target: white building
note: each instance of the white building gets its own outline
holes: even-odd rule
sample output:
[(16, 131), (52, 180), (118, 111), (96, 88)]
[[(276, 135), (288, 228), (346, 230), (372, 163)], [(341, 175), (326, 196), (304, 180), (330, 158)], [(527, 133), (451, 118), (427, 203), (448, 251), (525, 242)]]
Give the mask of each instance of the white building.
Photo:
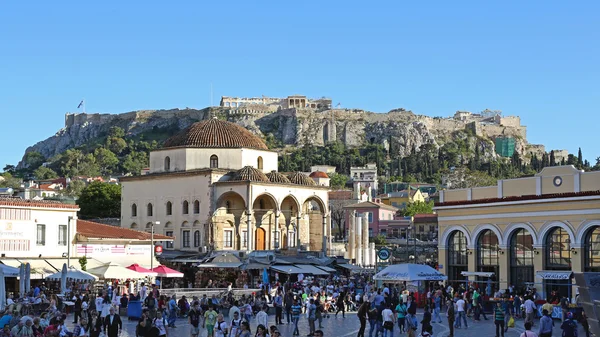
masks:
[(318, 186), (310, 177), (298, 172), (286, 175), (277, 172), (278, 156), (276, 152), (270, 151), (261, 139), (239, 125), (213, 118), (195, 124), (168, 140), (163, 148), (150, 153), (150, 168), (143, 176), (121, 178), (122, 190), (121, 222), (123, 227), (148, 230), (154, 222), (156, 232), (175, 238), (174, 243), (164, 248), (188, 251), (225, 250), (256, 250), (285, 249), (298, 246), (317, 251), (322, 250), (327, 239), (328, 186)]
[(352, 180), (355, 191), (357, 188), (357, 184), (359, 189), (364, 189), (371, 201), (377, 194), (378, 188), (378, 182), (377, 167), (375, 163), (370, 163), (365, 166), (359, 167), (350, 167), (350, 177)]

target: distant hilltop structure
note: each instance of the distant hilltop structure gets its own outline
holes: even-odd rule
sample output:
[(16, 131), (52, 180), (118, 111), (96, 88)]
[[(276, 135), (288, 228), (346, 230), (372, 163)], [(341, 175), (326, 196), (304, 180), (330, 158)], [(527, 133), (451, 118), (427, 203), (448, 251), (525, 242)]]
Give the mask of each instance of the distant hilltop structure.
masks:
[(292, 95), (285, 98), (278, 98), (262, 96), (263, 97), (237, 97), (223, 96), (221, 97), (220, 106), (228, 108), (246, 108), (260, 106), (265, 106), (273, 108), (274, 112), (280, 109), (300, 108), (321, 109), (332, 109), (332, 99), (324, 97), (315, 99), (310, 99), (303, 95)]

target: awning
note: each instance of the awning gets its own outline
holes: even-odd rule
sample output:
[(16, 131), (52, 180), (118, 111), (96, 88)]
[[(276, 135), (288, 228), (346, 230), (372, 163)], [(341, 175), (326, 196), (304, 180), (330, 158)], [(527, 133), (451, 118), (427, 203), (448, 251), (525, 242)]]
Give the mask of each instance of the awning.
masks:
[(249, 263), (242, 266), (243, 271), (244, 270), (261, 270), (265, 268), (270, 268), (270, 264), (254, 263)]
[[(62, 271), (62, 266), (67, 263), (67, 258), (46, 258), (45, 261), (51, 266), (58, 271)], [(107, 262), (100, 261), (94, 258), (87, 257), (86, 269), (90, 269), (105, 265)], [(81, 269), (81, 266), (79, 262), (79, 257), (71, 257), (70, 262), (70, 266), (74, 266), (77, 269)], [(118, 259), (121, 260), (121, 258)]]
[(197, 267), (200, 268), (222, 268), (233, 269), (238, 268), (242, 266), (242, 263), (236, 262), (237, 263), (225, 262), (218, 262), (216, 263), (206, 263), (198, 264)]
[(447, 276), (427, 265), (417, 264), (410, 264), (406, 263), (402, 264), (391, 265), (385, 268), (381, 271), (373, 276), (373, 280), (388, 282), (419, 281), (438, 281), (447, 280)]
[(536, 276), (545, 280), (568, 280), (572, 277), (573, 273), (572, 271), (537, 271)]
[(29, 263), (31, 271), (31, 279), (43, 279), (47, 276), (58, 272), (43, 259), (34, 259), (2, 259), (2, 263), (9, 266), (16, 268), (20, 268), (21, 263)]
[(320, 269), (329, 273), (332, 273), (337, 271), (333, 268), (327, 267), (328, 266), (323, 266), (317, 265), (319, 266), (314, 266)]
[(325, 276), (329, 275), (329, 272), (324, 271), (312, 265), (295, 265), (299, 268), (303, 270), (302, 274), (309, 274), (316, 275)]
[(495, 274), (492, 272), (474, 272), (462, 271), (461, 274), (463, 276), (472, 276), (487, 277), (491, 277)]
[(363, 269), (360, 267), (355, 265), (349, 264), (338, 264), (339, 267), (352, 271), (360, 271)]
[(293, 274), (300, 274), (305, 272), (302, 269), (297, 267), (293, 265), (274, 265), (269, 268), (278, 272), (290, 275)]

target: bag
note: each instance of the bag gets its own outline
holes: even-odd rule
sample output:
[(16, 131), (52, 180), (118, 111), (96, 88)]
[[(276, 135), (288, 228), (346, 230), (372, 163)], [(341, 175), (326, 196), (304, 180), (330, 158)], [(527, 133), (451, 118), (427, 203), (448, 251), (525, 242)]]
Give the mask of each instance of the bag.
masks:
[(154, 326), (149, 329), (147, 337), (159, 337), (160, 335), (160, 330), (155, 326)]
[(515, 326), (515, 321), (513, 317), (510, 317), (510, 318), (507, 324), (507, 327), (514, 328)]
[(383, 326), (385, 330), (386, 329), (392, 331), (394, 326), (393, 322), (387, 321), (385, 321)]

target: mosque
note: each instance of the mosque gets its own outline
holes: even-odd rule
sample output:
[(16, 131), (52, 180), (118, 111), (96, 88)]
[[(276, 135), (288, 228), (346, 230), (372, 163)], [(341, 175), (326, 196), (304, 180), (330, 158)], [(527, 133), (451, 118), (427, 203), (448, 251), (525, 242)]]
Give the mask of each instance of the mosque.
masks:
[(156, 233), (174, 237), (174, 242), (165, 242), (165, 250), (205, 252), (213, 250), (220, 251), (252, 251), (256, 250), (293, 249), (312, 251), (326, 251), (328, 231), (328, 181), (326, 173), (318, 171), (310, 174), (314, 179), (299, 171), (286, 174), (278, 172), (278, 152), (269, 150), (263, 140), (238, 124), (212, 118), (194, 124), (167, 140), (163, 148), (150, 152), (150, 167), (140, 176), (123, 177), (121, 181), (122, 191), (121, 222), (123, 227), (150, 231), (153, 226)]

